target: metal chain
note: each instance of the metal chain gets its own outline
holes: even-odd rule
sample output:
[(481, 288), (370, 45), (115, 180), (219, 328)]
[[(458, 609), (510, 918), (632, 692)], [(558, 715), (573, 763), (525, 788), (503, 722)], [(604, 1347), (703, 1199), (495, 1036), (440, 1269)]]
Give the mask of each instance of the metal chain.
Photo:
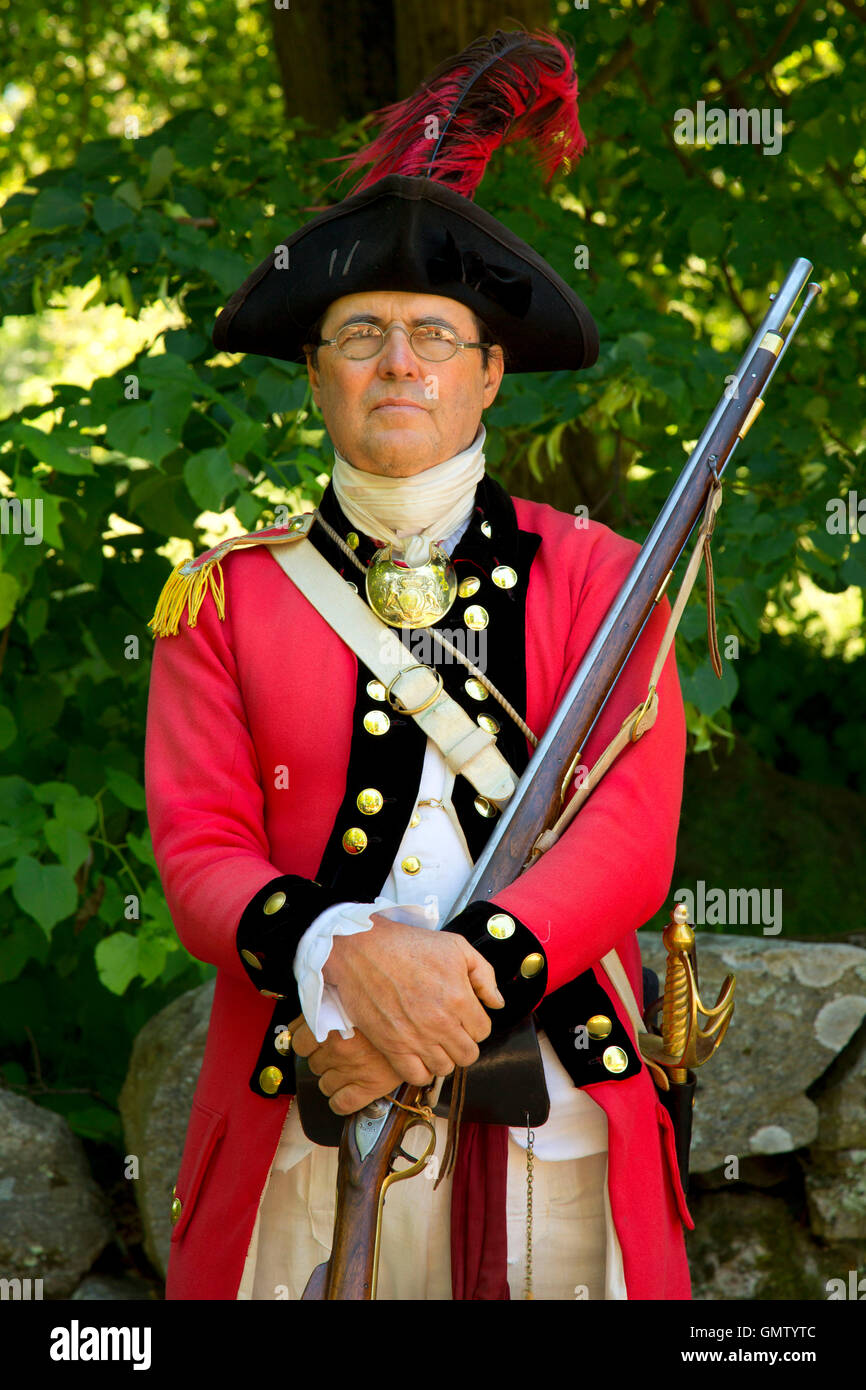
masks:
[(533, 1196), (534, 1132), (530, 1126), (527, 1112), (527, 1137), (526, 1160), (527, 1182), (526, 1217), (526, 1264), (524, 1300), (534, 1300), (532, 1281), (532, 1238)]
[[(450, 652), (489, 692), (521, 730), (533, 747), (537, 747), (538, 739), (510, 703), (489, 680), (480, 669), (470, 662), (466, 656), (432, 628), (428, 628), (429, 635), (442, 647)], [(367, 574), (367, 568), (358, 558), (353, 551), (322, 516), (318, 510), (313, 513), (315, 521), (319, 523), (330, 537), (362, 573)]]

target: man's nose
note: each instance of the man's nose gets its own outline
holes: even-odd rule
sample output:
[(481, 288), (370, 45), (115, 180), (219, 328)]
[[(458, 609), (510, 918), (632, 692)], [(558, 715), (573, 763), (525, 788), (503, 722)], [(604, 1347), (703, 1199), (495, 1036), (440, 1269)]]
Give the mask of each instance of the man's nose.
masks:
[(378, 370), (380, 375), (398, 372), (403, 375), (410, 374), (419, 375), (421, 370), (419, 359), (414, 353), (409, 340), (409, 331), (399, 324), (391, 324), (386, 331), (383, 345), (378, 356)]

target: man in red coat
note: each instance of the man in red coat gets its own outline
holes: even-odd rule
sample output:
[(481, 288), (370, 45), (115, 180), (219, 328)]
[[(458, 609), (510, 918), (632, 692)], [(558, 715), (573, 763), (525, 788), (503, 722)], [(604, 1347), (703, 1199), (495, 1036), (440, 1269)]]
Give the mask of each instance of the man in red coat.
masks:
[[(635, 931), (663, 902), (672, 873), (684, 758), (684, 724), (673, 653), (660, 678), (657, 725), (617, 761), (559, 842), (506, 890), (448, 920), (449, 908), (496, 821), (497, 808), (404, 712), (268, 553), (292, 531), (277, 527), (212, 551), (175, 573), (158, 607), (146, 750), (148, 808), (157, 862), (176, 928), (190, 951), (218, 966), (213, 1016), (174, 1197), (169, 1298), (297, 1297), (326, 1240), (335, 1155), (304, 1140), (296, 1115), (291, 1049), (307, 1058), (335, 1112), (348, 1115), (406, 1080), (420, 1085), (474, 1062), (491, 1032), (535, 1011), (552, 1111), (536, 1136), (536, 1297), (689, 1297), (681, 1220), (690, 1223), (678, 1177), (670, 1124), (637, 1049), (634, 1025), (599, 961), (616, 946), (638, 1001), (642, 989)], [(456, 572), (456, 594), (434, 625), (485, 636), (481, 683), (457, 660), (429, 657), (450, 696), (519, 777), (631, 565), (636, 547), (602, 527), (508, 495), (484, 472), (482, 411), (495, 399), (504, 370), (578, 369), (594, 362), (598, 343), (588, 310), (535, 252), (464, 197), (432, 179), (391, 173), (306, 225), (248, 278), (218, 319), (216, 345), (297, 360), (302, 352), (335, 454), (334, 476), (305, 539), (354, 588), (385, 541), (416, 557), (438, 543)], [(498, 1126), (465, 1126), (452, 1184), (407, 1183), (394, 1210), (380, 1293), (392, 1297), (504, 1298), (517, 1291), (521, 1135)], [(643, 633), (583, 752), (589, 766), (645, 694), (667, 607), (662, 604)]]

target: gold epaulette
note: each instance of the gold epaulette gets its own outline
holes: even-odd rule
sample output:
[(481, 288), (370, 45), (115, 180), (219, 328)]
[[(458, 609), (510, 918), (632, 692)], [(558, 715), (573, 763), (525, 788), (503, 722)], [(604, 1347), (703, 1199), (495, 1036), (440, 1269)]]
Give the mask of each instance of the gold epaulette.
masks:
[(221, 560), (235, 548), (278, 544), (305, 538), (312, 524), (314, 513), (306, 513), (292, 519), (287, 526), (274, 527), (226, 539), (200, 555), (177, 566), (168, 578), (157, 602), (153, 617), (148, 624), (155, 636), (177, 635), (182, 615), (186, 609), (189, 628), (194, 628), (203, 602), (209, 591), (213, 598), (219, 619), (225, 620), (225, 591)]

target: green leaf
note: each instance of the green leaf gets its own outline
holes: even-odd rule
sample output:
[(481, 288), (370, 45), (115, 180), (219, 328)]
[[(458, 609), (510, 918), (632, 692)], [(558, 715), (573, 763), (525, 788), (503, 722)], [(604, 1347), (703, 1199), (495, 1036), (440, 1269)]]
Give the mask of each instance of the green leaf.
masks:
[(682, 692), (684, 699), (691, 701), (703, 715), (712, 718), (720, 710), (730, 705), (737, 691), (739, 682), (732, 662), (723, 660), (723, 674), (721, 679), (716, 678), (708, 655), (690, 675), (684, 675), (681, 679)]
[(113, 994), (122, 995), (131, 981), (139, 972), (139, 944), (137, 938), (125, 932), (117, 932), (99, 941), (95, 949), (95, 961), (99, 977), (104, 986)]
[(136, 810), (144, 810), (146, 806), (146, 801), (144, 789), (141, 784), (123, 770), (108, 767), (105, 772), (106, 782), (110, 790), (124, 805)]
[(0, 777), (0, 821), (15, 827), (22, 834), (40, 833), (46, 817), (34, 800), (34, 788), (20, 776)]
[(233, 471), (227, 450), (222, 445), (203, 450), (188, 459), (183, 470), (184, 481), (190, 494), (199, 507), (205, 510), (222, 511), (225, 507), (227, 497), (237, 491), (241, 481)]
[(150, 984), (162, 974), (168, 952), (166, 944), (158, 940), (144, 938), (139, 941), (139, 949), (138, 968), (145, 985)]
[(695, 254), (705, 260), (710, 261), (715, 259), (721, 254), (725, 247), (728, 234), (717, 217), (704, 216), (696, 219), (689, 228), (689, 245)]
[[(90, 459), (82, 454), (72, 453), (62, 440), (57, 430), (50, 433), (22, 423), (17, 423), (12, 427), (11, 435), (15, 440), (27, 447), (37, 460), (58, 472), (75, 476), (92, 475), (95, 471)], [(67, 431), (66, 438), (71, 442), (77, 442), (78, 447), (90, 447), (81, 443), (81, 438)]]
[(45, 598), (37, 597), (29, 603), (20, 618), (31, 646), (32, 647), (45, 630), (48, 616), (48, 602)]
[(156, 870), (156, 863), (149, 828), (141, 836), (131, 832), (127, 833), (126, 841), (132, 852), (139, 861)]
[(108, 235), (122, 227), (128, 226), (134, 219), (133, 211), (128, 204), (113, 197), (108, 197), (101, 195), (95, 199), (93, 210), (94, 219), (102, 232)]
[(846, 585), (853, 585), (866, 589), (866, 543), (862, 539), (856, 545), (852, 544), (849, 554), (841, 566), (839, 573)]
[(4, 628), (10, 623), (15, 610), (16, 602), (20, 592), (20, 587), (13, 575), (5, 572), (0, 572), (0, 629)]
[(141, 193), (136, 183), (132, 180), (125, 180), (118, 185), (114, 192), (114, 197), (124, 202), (135, 211), (140, 211), (142, 206), (142, 200)]
[(263, 403), (269, 414), (286, 414), (300, 409), (306, 399), (307, 383), (306, 378), (289, 378), (285, 372), (268, 366), (255, 380), (255, 394)]
[(90, 851), (90, 843), (88, 837), (64, 820), (48, 819), (44, 828), (45, 837), (50, 847), (64, 866), (73, 874), (87, 858)]
[(78, 900), (78, 893), (72, 876), (65, 867), (57, 865), (43, 865), (30, 856), (25, 856), (17, 861), (13, 891), (16, 901), (23, 911), (36, 920), (49, 937), (54, 926), (75, 912)]
[(0, 939), (0, 984), (9, 982), (17, 978), (32, 959), (44, 965), (50, 949), (50, 943), (45, 934), (34, 922), (24, 919), (15, 923), (13, 931), (4, 933)]
[(206, 244), (196, 249), (196, 262), (213, 280), (221, 294), (228, 296), (236, 290), (239, 283), (243, 282), (249, 272), (249, 266), (243, 257), (227, 248)]
[(31, 219), (32, 226), (45, 230), (54, 230), (66, 227), (81, 227), (87, 219), (87, 212), (80, 200), (61, 188), (49, 188), (41, 190), (34, 201)]
[(174, 154), (172, 148), (164, 145), (157, 148), (152, 157), (146, 183), (143, 192), (143, 196), (146, 201), (152, 199), (163, 189), (170, 179), (175, 166)]
[(250, 418), (234, 422), (227, 439), (225, 446), (228, 456), (232, 462), (240, 462), (250, 450), (261, 450), (264, 444), (265, 432), (261, 422)]

